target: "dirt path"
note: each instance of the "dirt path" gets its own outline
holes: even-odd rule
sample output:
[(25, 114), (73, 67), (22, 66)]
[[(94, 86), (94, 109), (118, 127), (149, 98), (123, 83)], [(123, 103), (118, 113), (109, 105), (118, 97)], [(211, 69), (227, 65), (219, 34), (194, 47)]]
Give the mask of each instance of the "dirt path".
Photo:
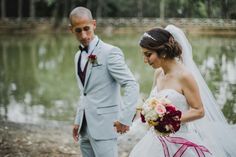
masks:
[(70, 135), (70, 127), (58, 128), (60, 127), (45, 127), (34, 125), (26, 124), (22, 124), (7, 122), (0, 122), (0, 151), (1, 157), (80, 157), (79, 145), (74, 144), (72, 139)]
[[(71, 126), (66, 125), (54, 126), (42, 126), (38, 125), (17, 123), (0, 121), (0, 156), (3, 157), (82, 157), (80, 152), (79, 145), (74, 143), (71, 134)], [(124, 136), (118, 140), (119, 152), (119, 157), (128, 157), (129, 152), (132, 148), (134, 144), (134, 138), (126, 135), (126, 137)]]

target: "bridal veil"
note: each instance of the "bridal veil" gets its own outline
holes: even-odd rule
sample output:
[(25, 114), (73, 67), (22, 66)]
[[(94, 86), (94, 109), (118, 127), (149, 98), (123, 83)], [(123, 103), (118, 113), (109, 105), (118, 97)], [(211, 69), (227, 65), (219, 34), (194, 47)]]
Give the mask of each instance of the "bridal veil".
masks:
[(215, 99), (213, 95), (202, 76), (193, 59), (192, 54), (192, 48), (190, 44), (183, 31), (177, 27), (173, 25), (169, 25), (164, 29), (171, 33), (174, 38), (180, 45), (182, 49), (182, 57), (183, 63), (187, 68), (193, 75), (198, 85), (201, 97), (202, 102), (205, 110), (205, 114), (204, 118), (191, 122), (191, 126), (194, 131), (199, 135), (203, 142), (207, 144), (206, 146), (213, 154), (213, 156), (222, 157), (236, 157), (236, 131), (233, 130), (227, 122)]

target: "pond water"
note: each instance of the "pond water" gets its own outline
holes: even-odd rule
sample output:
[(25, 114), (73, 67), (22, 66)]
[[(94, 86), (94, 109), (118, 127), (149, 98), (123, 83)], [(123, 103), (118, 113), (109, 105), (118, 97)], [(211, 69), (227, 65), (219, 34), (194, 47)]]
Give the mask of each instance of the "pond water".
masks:
[[(60, 122), (71, 124), (74, 118), (75, 110), (79, 97), (79, 91), (76, 82), (74, 70), (74, 55), (78, 48), (78, 44), (71, 34), (49, 34), (45, 35), (0, 35), (0, 120), (5, 120), (23, 123), (28, 123), (43, 124), (47, 122), (58, 124)], [(193, 55), (196, 62), (222, 110), (230, 123), (236, 123), (236, 38), (229, 37), (205, 36), (192, 36), (188, 36), (193, 47)], [(139, 39), (140, 33), (132, 33), (107, 35), (100, 33), (103, 41), (119, 46), (124, 52), (127, 63), (133, 73), (140, 84), (142, 97), (147, 98), (152, 85), (153, 73), (153, 69), (145, 65), (137, 43)]]

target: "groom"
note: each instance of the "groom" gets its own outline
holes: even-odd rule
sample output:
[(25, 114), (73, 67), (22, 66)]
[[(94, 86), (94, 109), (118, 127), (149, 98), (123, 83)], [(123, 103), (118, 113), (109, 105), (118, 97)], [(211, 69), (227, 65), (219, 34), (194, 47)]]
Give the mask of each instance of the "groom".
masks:
[[(79, 106), (78, 106), (73, 129), (73, 137), (75, 141), (79, 141), (81, 150), (83, 157), (118, 157), (117, 144), (117, 133), (123, 134), (128, 131), (135, 113), (135, 106), (138, 99), (139, 87), (128, 67), (125, 63), (122, 51), (118, 48), (105, 43), (94, 34), (96, 27), (96, 20), (93, 19), (91, 13), (87, 8), (81, 7), (77, 7), (71, 11), (69, 18), (70, 20), (70, 29), (80, 43), (79, 50), (75, 56), (75, 65), (77, 82), (80, 89), (80, 97)], [(123, 100), (120, 94), (120, 87), (124, 87), (124, 93)]]

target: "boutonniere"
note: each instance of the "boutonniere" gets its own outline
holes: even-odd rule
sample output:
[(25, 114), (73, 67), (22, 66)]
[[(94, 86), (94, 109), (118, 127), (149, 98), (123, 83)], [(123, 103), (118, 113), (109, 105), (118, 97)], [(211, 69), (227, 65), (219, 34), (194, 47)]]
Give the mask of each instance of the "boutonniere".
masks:
[(97, 60), (97, 56), (92, 54), (91, 53), (88, 57), (90, 63), (94, 65), (97, 65), (98, 64)]

